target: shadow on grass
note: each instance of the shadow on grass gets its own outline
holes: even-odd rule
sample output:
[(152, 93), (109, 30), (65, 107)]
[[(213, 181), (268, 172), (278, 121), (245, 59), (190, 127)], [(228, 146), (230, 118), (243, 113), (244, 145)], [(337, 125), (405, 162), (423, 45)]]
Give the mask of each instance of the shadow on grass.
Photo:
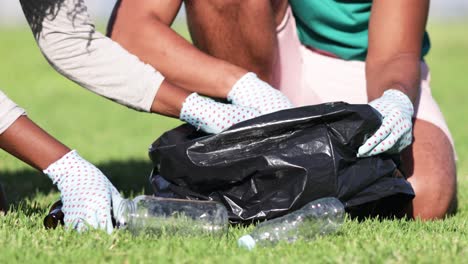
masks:
[[(131, 196), (142, 193), (149, 194), (153, 193), (149, 181), (149, 176), (153, 167), (151, 161), (135, 160), (128, 160), (124, 161), (112, 161), (107, 163), (95, 164), (109, 179), (120, 192), (125, 196)], [(0, 172), (0, 180), (6, 193), (8, 203), (15, 206), (19, 204), (25, 199), (32, 199), (39, 194), (47, 195), (52, 191), (57, 191), (56, 187), (46, 175), (32, 169), (27, 169), (11, 172)]]

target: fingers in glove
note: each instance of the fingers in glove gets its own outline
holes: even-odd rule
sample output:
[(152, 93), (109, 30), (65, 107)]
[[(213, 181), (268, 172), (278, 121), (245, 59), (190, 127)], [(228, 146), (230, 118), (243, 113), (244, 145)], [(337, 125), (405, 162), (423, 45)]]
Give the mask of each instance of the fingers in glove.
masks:
[(397, 149), (396, 150), (397, 153), (399, 153), (404, 149), (412, 144), (413, 140), (412, 131), (412, 127), (400, 140), (400, 144), (399, 144)]
[(68, 228), (70, 228), (79, 232), (83, 232), (87, 230), (88, 230), (88, 225), (87, 227), (86, 221), (80, 218), (75, 218), (68, 226)]
[[(410, 130), (412, 127), (411, 121), (406, 120), (403, 115), (399, 110), (393, 110), (383, 119), (382, 124), (375, 134), (370, 138), (359, 148), (357, 157), (361, 157), (375, 155), (386, 151), (392, 148), (408, 130)], [(387, 140), (386, 140), (391, 134), (392, 136)], [(384, 142), (384, 144), (380, 143)], [(384, 149), (384, 151), (380, 150)]]
[(63, 205), (62, 209), (65, 216), (64, 220), (67, 227), (82, 231), (92, 228), (98, 228), (106, 230), (108, 233), (112, 231), (112, 225), (111, 202), (115, 199), (117, 203), (120, 196), (115, 188), (100, 170), (80, 156), (74, 149), (57, 161), (44, 171), (56, 184), (61, 193), (61, 198)]
[(120, 194), (114, 186), (111, 186), (111, 190), (112, 208), (112, 215), (117, 222), (122, 217), (120, 212), (122, 201), (124, 200)]
[(84, 212), (64, 212), (65, 216), (64, 220), (65, 224), (65, 227), (79, 232), (83, 232), (88, 230), (91, 228), (96, 228), (98, 225), (96, 215), (84, 215)]
[(392, 131), (387, 137), (382, 139), (380, 142), (374, 141), (379, 143), (374, 146), (374, 147), (366, 152), (358, 152), (358, 157), (366, 157), (380, 154), (385, 152), (393, 154), (394, 153), (399, 153), (403, 149), (410, 145), (412, 141), (412, 127), (410, 122), (403, 122), (406, 124), (402, 124), (400, 120), (396, 123), (398, 127), (393, 127)]
[[(412, 143), (412, 121), (408, 119), (402, 118), (396, 118), (397, 121), (395, 125), (392, 130), (392, 134), (390, 135), (388, 140), (386, 139), (387, 142), (382, 142), (388, 144), (386, 145), (377, 146), (376, 148), (384, 149), (386, 150), (382, 152), (387, 152), (392, 154), (401, 152), (401, 151)], [(388, 147), (389, 144), (392, 147)], [(378, 150), (375, 154), (378, 154)]]
[(256, 74), (249, 72), (236, 82), (226, 98), (235, 105), (254, 108), (258, 110), (262, 115), (294, 107), (288, 98), (282, 93), (257, 77)]
[(393, 133), (392, 133), (385, 139), (378, 144), (372, 151), (368, 153), (368, 156), (377, 155), (386, 152), (391, 153), (393, 152), (388, 150), (391, 150), (394, 146), (398, 139), (401, 135), (396, 135)]
[(105, 230), (108, 234), (110, 234), (112, 233), (114, 228), (113, 225), (111, 211), (104, 213), (100, 213), (102, 214), (100, 218), (99, 227), (99, 229)]
[(233, 125), (242, 121), (253, 118), (261, 114), (255, 109), (217, 102), (209, 98), (202, 97), (195, 93), (194, 93), (187, 97), (183, 105), (180, 115), (180, 119), (208, 133), (219, 133), (227, 129)]
[(383, 121), (383, 123), (375, 133), (359, 148), (357, 157), (361, 157), (370, 156), (373, 151), (377, 145), (390, 135), (392, 131), (391, 128), (396, 122), (395, 118), (391, 120), (386, 118)]

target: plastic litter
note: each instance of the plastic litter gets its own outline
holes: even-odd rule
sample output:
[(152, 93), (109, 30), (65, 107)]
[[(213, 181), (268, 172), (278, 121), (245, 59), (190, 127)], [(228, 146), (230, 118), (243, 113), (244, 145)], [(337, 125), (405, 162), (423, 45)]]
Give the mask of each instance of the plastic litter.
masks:
[(202, 235), (211, 235), (215, 236), (225, 234), (228, 229), (228, 221), (227, 212), (224, 206), (216, 202), (210, 201), (192, 201), (186, 200), (161, 198), (150, 196), (141, 195), (136, 197), (132, 200), (126, 199), (121, 203), (118, 213), (119, 217), (117, 221), (119, 228), (125, 228), (135, 235), (148, 234), (159, 236), (164, 234), (169, 235), (193, 236)]
[(381, 125), (381, 116), (368, 105), (354, 105), (338, 102), (284, 110), (242, 122), (219, 134), (208, 135), (186, 124), (165, 133), (152, 144), (148, 153), (155, 167), (150, 178), (156, 196), (200, 200), (212, 200), (222, 203), (227, 209), (231, 223), (246, 223), (278, 217), (300, 208), (309, 202), (324, 197), (337, 197), (344, 205), (346, 210), (353, 217), (379, 216), (386, 217), (402, 216), (403, 210), (414, 196), (412, 187), (397, 168), (399, 161), (398, 157), (382, 155), (365, 158), (356, 158), (358, 147)]
[(260, 223), (256, 227), (250, 234), (242, 236), (238, 241), (238, 246), (251, 250), (257, 246), (273, 246), (282, 241), (292, 243), (300, 239), (305, 240), (310, 240), (314, 239), (318, 236), (326, 235), (337, 231), (344, 221), (345, 217), (344, 205), (337, 199), (333, 197), (326, 197), (310, 202), (300, 209), (278, 218)]
[[(161, 198), (152, 196), (141, 195), (131, 199), (124, 199), (114, 212), (118, 216), (117, 219), (112, 218), (113, 226), (120, 229), (126, 229), (135, 235), (145, 234), (159, 236), (165, 234), (172, 235), (176, 234), (185, 236), (190, 235), (208, 235), (213, 236), (222, 235), (227, 232), (229, 223), (226, 210), (224, 206), (216, 202), (210, 201), (193, 201), (189, 200)], [(54, 229), (60, 225), (64, 226), (64, 214), (62, 211), (62, 202), (59, 200), (52, 205), (47, 216), (44, 219), (43, 224), (46, 229)]]

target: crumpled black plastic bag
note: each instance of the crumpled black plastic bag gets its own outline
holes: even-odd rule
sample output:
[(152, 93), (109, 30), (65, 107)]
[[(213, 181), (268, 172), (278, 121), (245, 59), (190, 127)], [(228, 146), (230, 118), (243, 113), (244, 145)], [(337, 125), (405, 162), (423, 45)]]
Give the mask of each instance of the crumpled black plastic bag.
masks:
[(385, 155), (366, 158), (356, 158), (357, 149), (381, 125), (381, 117), (369, 105), (352, 105), (340, 102), (290, 109), (266, 115), (242, 122), (217, 135), (208, 135), (189, 125), (183, 125), (165, 133), (151, 145), (149, 153), (155, 167), (150, 179), (157, 196), (220, 201), (228, 209), (231, 222), (235, 223), (269, 219), (279, 216), (301, 207), (310, 201), (323, 197), (330, 196), (338, 197), (344, 204), (348, 212), (355, 216), (397, 216), (414, 196), (413, 189), (397, 169), (397, 160)]

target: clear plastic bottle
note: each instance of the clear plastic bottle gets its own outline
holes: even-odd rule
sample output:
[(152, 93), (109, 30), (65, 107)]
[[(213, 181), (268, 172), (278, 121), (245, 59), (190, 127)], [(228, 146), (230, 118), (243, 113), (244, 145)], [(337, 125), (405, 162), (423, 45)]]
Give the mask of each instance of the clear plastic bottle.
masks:
[(310, 202), (300, 209), (281, 217), (258, 224), (251, 234), (242, 236), (238, 241), (239, 246), (250, 250), (257, 246), (272, 246), (276, 244), (280, 241), (284, 241), (292, 243), (299, 239), (311, 240), (320, 235), (325, 235), (334, 232), (341, 226), (344, 221), (345, 212), (343, 204), (337, 199), (332, 197), (327, 197)]
[(165, 234), (176, 234), (184, 236), (191, 235), (221, 235), (226, 233), (228, 228), (228, 217), (226, 208), (219, 203), (211, 201), (203, 201), (163, 198), (142, 195), (136, 197), (132, 200), (128, 199), (123, 200), (120, 205), (117, 213), (118, 217), (117, 221), (120, 228), (126, 228), (135, 235), (144, 234), (150, 234), (158, 236)]

